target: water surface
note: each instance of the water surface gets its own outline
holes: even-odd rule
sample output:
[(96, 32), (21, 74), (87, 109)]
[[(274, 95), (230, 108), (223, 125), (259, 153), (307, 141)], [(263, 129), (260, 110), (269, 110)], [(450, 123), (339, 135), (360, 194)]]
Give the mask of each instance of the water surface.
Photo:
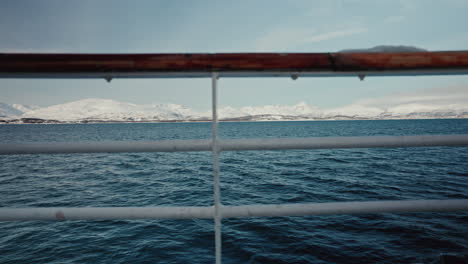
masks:
[[(468, 147), (431, 147), (429, 148), (263, 151), (223, 152), (220, 158), (222, 203), (226, 205), (344, 201), (419, 199), (468, 199)], [(440, 253), (468, 253), (468, 213), (414, 213), (410, 214), (379, 214), (327, 216), (223, 219), (223, 263), (437, 263)], [(203, 206), (212, 204), (212, 157), (210, 152), (187, 153), (151, 153), (22, 155), (0, 156), (0, 207), (106, 206)], [(213, 220), (126, 220), (122, 221), (6, 222), (0, 223), (0, 263), (214, 263), (214, 243)], [(468, 134), (468, 120), (394, 120), (386, 121), (239, 122), (220, 123), (220, 138), (226, 138), (398, 135), (433, 134)], [(204, 139), (211, 137), (210, 123), (174, 123), (144, 124), (125, 124), (0, 125), (0, 142), (67, 142), (118, 140)]]

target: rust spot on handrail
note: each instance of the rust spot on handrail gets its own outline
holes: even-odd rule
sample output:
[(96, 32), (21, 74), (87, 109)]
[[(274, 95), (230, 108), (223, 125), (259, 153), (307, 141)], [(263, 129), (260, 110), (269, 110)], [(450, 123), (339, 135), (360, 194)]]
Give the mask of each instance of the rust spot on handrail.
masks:
[(65, 216), (63, 212), (63, 211), (60, 210), (56, 212), (55, 215), (56, 219), (61, 221), (65, 220)]

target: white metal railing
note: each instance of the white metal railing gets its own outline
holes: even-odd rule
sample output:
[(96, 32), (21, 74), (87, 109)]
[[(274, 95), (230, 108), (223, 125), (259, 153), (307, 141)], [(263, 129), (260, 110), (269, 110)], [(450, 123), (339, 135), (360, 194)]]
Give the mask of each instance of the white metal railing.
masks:
[[(300, 216), (323, 215), (355, 214), (378, 213), (398, 213), (421, 212), (448, 212), (460, 210), (468, 210), (468, 199), (455, 199), (449, 200), (413, 200), (383, 201), (339, 202), (295, 204), (257, 205), (228, 206), (220, 205), (218, 211), (220, 218), (266, 217), (279, 216)], [(186, 207), (118, 207), (64, 208), (0, 208), (0, 221), (43, 220), (107, 220), (130, 219), (214, 219), (216, 210), (214, 206), (188, 206)]]
[[(459, 135), (427, 135), (405, 136), (370, 136), (348, 137), (313, 137), (309, 138), (247, 139), (237, 139), (217, 140), (217, 151), (281, 150), (304, 149), (367, 148), (388, 148), (411, 147), (459, 146), (468, 146), (468, 134), (461, 134)], [(213, 151), (214, 140), (162, 140), (160, 141), (131, 141), (124, 142), (120, 141), (108, 142), (89, 142), (69, 143), (65, 142), (55, 143), (16, 143), (0, 144), (0, 155), (25, 154), (92, 153), (148, 152), (179, 152), (202, 151)]]
[(215, 244), (215, 264), (221, 264), (221, 251), (222, 247), (221, 238), (221, 222), (222, 218), (221, 211), (221, 204), (219, 172), (219, 156), (220, 150), (218, 136), (218, 124), (217, 103), (218, 105), (217, 86), (218, 74), (215, 72), (213, 72), (211, 77), (212, 83), (212, 144), (211, 144), (213, 156), (213, 180), (214, 214)]
[(217, 85), (218, 73), (212, 73), (212, 140), (174, 140), (143, 142), (100, 142), (78, 143), (20, 143), (0, 144), (0, 155), (25, 154), (80, 153), (125, 152), (164, 152), (187, 151), (213, 151), (213, 178), (214, 186), (213, 195), (214, 205), (202, 207), (129, 207), (63, 208), (0, 208), (0, 221), (37, 220), (92, 220), (115, 219), (168, 219), (207, 218), (214, 219), (215, 239), (215, 255), (216, 263), (221, 263), (221, 218), (246, 217), (317, 215), (374, 213), (433, 212), (442, 212), (462, 210), (468, 210), (468, 199), (454, 200), (425, 200), (342, 202), (298, 204), (225, 206), (221, 204), (219, 181), (219, 152), (224, 151), (309, 149), (352, 148), (377, 148), (447, 146), (468, 146), (468, 135), (437, 135), (391, 136), (337, 137), (294, 138), (270, 139), (240, 139), (218, 140), (217, 93)]

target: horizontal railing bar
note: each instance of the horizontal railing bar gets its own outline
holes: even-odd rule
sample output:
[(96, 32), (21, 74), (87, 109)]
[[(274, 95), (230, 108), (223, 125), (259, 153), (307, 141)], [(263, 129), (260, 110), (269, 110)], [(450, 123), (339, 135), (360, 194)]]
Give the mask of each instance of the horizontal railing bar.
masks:
[(159, 141), (126, 141), (104, 142), (60, 142), (38, 143), (16, 143), (0, 144), (0, 155), (11, 154), (43, 154), (66, 153), (111, 153), (134, 152), (176, 152), (199, 151), (210, 151), (211, 141), (209, 140), (163, 140)]
[(123, 77), (134, 78), (157, 77), (210, 77), (212, 72), (219, 72), (221, 77), (238, 74), (243, 77), (268, 77), (283, 73), (306, 76), (321, 72), (347, 75), (373, 73), (394, 75), (410, 71), (414, 73), (431, 75), (441, 72), (448, 74), (467, 74), (468, 66), (468, 51), (438, 51), (434, 52), (414, 52), (344, 53), (337, 52), (327, 53), (205, 53), (151, 54), (26, 54), (0, 53), (0, 78), (35, 78), (39, 77), (50, 78), (116, 78)]
[[(432, 212), (441, 212), (464, 211), (468, 210), (468, 199), (461, 199), (457, 200), (409, 200), (387, 201), (342, 202), (295, 204), (256, 205), (236, 206), (221, 206), (221, 218), (259, 217), (292, 216), (325, 215), (354, 214), (393, 213)], [(115, 207), (73, 208), (0, 208), (0, 221), (48, 220), (105, 220), (130, 219), (209, 219), (214, 217), (214, 207), (192, 207)]]
[(126, 219), (207, 219), (213, 218), (213, 212), (212, 207), (85, 207), (81, 208), (0, 208), (0, 221), (42, 220), (103, 220)]
[[(220, 151), (270, 150), (307, 149), (363, 148), (386, 148), (409, 147), (452, 146), (468, 146), (468, 135), (462, 134), (460, 135), (428, 135), (406, 136), (373, 136), (351, 137), (322, 137), (300, 138), (253, 139), (228, 139), (219, 141)], [(66, 153), (111, 153), (134, 152), (176, 152), (199, 151), (212, 151), (211, 146), (212, 142), (209, 140), (164, 140), (160, 141), (90, 142), (71, 142), (27, 143), (14, 143), (0, 144), (0, 155), (23, 154), (43, 154)]]
[(302, 138), (257, 139), (225, 140), (221, 141), (221, 151), (227, 151), (256, 150), (276, 150), (299, 149), (324, 149), (347, 148), (387, 148), (410, 147), (448, 146), (468, 146), (468, 135), (420, 135), (416, 136), (370, 136), (348, 137), (324, 137)]
[(378, 213), (400, 213), (423, 212), (448, 212), (453, 211), (468, 210), (468, 199), (461, 199), (457, 200), (419, 200), (379, 201), (351, 202), (309, 203), (311, 204), (289, 204), (267, 205), (231, 206), (223, 206), (223, 218), (254, 217), (281, 216), (296, 216), (319, 215), (357, 214)]

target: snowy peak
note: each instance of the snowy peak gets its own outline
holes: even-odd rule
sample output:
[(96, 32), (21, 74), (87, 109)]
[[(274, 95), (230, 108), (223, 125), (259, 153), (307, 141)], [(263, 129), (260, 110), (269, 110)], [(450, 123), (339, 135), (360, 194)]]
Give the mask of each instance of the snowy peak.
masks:
[(0, 103), (0, 117), (3, 118), (10, 118), (20, 116), (23, 112), (19, 110), (11, 105), (3, 103)]
[(182, 120), (195, 115), (191, 110), (180, 105), (170, 104), (139, 105), (107, 99), (90, 98), (53, 106), (43, 108), (25, 113), (22, 117), (27, 118), (53, 119), (63, 121), (80, 121), (84, 120), (107, 121), (141, 121), (164, 120)]
[(1, 103), (0, 101), (0, 117), (3, 118), (8, 118), (8, 119), (12, 118), (16, 118), (20, 116), (26, 112), (30, 111), (34, 109), (36, 109), (39, 107), (17, 104), (11, 104)]
[(220, 118), (232, 118), (248, 116), (287, 116), (308, 117), (315, 116), (321, 111), (316, 107), (311, 106), (303, 102), (291, 106), (287, 105), (270, 105), (251, 107), (253, 106), (242, 107), (238, 109), (231, 107), (223, 107), (219, 110), (220, 114)]
[(40, 108), (41, 107), (30, 105), (14, 104), (11, 105), (11, 106), (16, 109), (22, 112), (23, 113), (24, 113), (35, 110)]
[[(418, 94), (409, 94), (361, 100), (351, 104), (335, 108), (327, 109), (320, 108), (310, 105), (305, 102), (300, 102), (294, 105), (273, 105), (236, 107), (226, 106), (218, 109), (219, 120), (237, 121), (284, 120), (329, 120), (352, 119), (409, 119), (432, 118), (468, 118), (468, 96), (465, 88), (456, 88), (439, 96), (439, 91), (423, 91), (422, 95)], [(107, 99), (91, 98), (37, 109), (33, 107), (21, 105), (0, 103), (0, 121), (4, 123), (19, 122), (143, 122), (168, 121), (206, 121), (211, 119), (211, 111), (203, 112), (198, 112), (178, 104), (149, 104), (141, 105)]]

